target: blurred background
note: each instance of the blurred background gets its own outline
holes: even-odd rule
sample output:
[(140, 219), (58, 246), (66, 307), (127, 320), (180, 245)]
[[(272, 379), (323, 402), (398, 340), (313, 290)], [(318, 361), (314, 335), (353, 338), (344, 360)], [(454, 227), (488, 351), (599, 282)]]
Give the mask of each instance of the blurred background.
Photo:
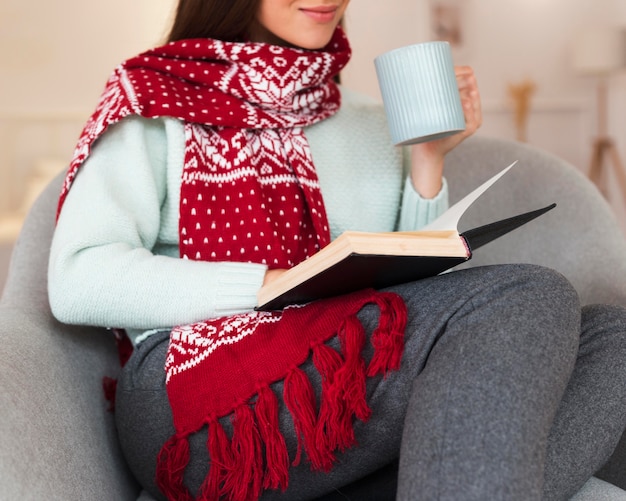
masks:
[[(456, 63), (473, 65), (478, 77), (484, 106), (484, 124), (479, 134), (524, 141), (563, 157), (583, 173), (596, 172), (598, 181), (626, 233), (626, 191), (621, 160), (626, 154), (626, 69), (624, 63), (626, 8), (625, 0), (401, 0), (354, 0), (347, 11), (346, 26), (354, 51), (354, 57), (342, 76), (344, 85), (380, 99), (372, 59), (381, 53), (403, 45), (436, 39), (448, 40), (452, 46)], [(167, 31), (175, 0), (110, 0), (103, 2), (64, 0), (31, 2), (0, 0), (0, 288), (2, 284), (6, 258), (29, 205), (49, 179), (66, 168), (82, 126), (92, 111), (109, 74), (121, 60), (160, 43)]]

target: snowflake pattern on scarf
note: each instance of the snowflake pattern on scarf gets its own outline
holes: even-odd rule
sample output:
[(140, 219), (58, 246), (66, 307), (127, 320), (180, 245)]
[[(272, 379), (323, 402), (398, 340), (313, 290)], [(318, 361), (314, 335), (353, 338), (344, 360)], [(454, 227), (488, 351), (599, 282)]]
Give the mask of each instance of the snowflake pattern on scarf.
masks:
[(271, 268), (288, 268), (307, 258), (329, 243), (330, 233), (319, 184), (303, 127), (327, 118), (339, 110), (340, 92), (331, 79), (349, 60), (350, 50), (342, 30), (338, 30), (325, 51), (308, 51), (264, 44), (250, 44), (205, 40), (189, 40), (172, 43), (137, 56), (120, 65), (109, 80), (98, 106), (81, 135), (60, 198), (59, 211), (76, 174), (90, 153), (94, 141), (111, 125), (131, 114), (147, 117), (172, 116), (185, 121), (186, 147), (182, 182), (179, 232), (181, 257), (198, 260), (266, 263)]

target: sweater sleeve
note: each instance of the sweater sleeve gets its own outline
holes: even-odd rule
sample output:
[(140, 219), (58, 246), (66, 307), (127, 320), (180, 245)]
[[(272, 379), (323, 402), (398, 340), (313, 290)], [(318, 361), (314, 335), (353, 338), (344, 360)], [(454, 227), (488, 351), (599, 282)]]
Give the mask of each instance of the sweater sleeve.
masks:
[(415, 190), (409, 177), (406, 177), (403, 193), (400, 215), (398, 226), (398, 231), (413, 231), (425, 226), (434, 220), (444, 212), (448, 207), (448, 188), (446, 179), (444, 178), (441, 190), (433, 199), (425, 199)]
[(52, 244), (49, 271), (49, 294), (52, 311), (59, 320), (68, 323), (135, 329), (167, 328), (176, 325), (249, 310), (256, 306), (256, 294), (262, 283), (266, 269), (263, 265), (240, 263), (213, 263), (179, 259), (177, 254), (178, 244), (177, 222), (163, 209), (173, 204), (168, 197), (174, 197), (171, 170), (181, 172), (184, 155), (184, 131), (178, 122), (168, 127), (166, 120), (147, 120), (132, 116), (111, 127), (94, 145), (90, 156), (80, 170), (67, 197), (59, 218)]

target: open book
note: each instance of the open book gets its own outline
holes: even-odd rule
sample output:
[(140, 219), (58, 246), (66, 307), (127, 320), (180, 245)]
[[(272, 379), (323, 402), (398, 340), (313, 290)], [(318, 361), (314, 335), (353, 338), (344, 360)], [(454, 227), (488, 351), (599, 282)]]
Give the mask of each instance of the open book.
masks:
[(317, 299), (339, 295), (370, 287), (378, 289), (436, 275), (470, 259), (475, 249), (517, 228), (554, 208), (555, 204), (472, 229), (460, 234), (457, 229), (461, 217), (474, 201), (515, 165), (515, 161), (451, 207), (435, 221), (419, 231), (371, 233), (367, 232), (346, 231), (319, 252), (281, 275), (261, 288), (257, 294), (258, 310), (277, 310), (291, 304), (304, 303)]

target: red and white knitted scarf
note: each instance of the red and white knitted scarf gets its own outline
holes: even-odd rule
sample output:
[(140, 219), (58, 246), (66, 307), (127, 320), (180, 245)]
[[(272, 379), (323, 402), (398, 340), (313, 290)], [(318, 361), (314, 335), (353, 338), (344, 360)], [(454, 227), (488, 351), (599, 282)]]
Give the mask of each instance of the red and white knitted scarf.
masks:
[[(328, 223), (315, 169), (303, 128), (333, 115), (340, 106), (340, 94), (332, 79), (348, 61), (351, 49), (340, 27), (325, 50), (311, 51), (253, 43), (234, 43), (205, 39), (178, 41), (144, 53), (121, 64), (109, 80), (99, 104), (80, 137), (59, 201), (59, 213), (78, 170), (90, 153), (93, 142), (113, 124), (130, 115), (175, 117), (185, 122), (186, 147), (180, 197), (179, 241), (182, 259), (265, 263), (271, 268), (289, 268), (311, 256), (330, 241)], [(369, 291), (288, 308), (281, 312), (255, 312), (177, 327), (172, 330), (165, 369), (176, 434), (165, 444), (158, 458), (157, 482), (170, 500), (194, 500), (182, 476), (189, 459), (188, 437), (208, 424), (211, 465), (198, 499), (256, 500), (264, 489), (287, 488), (290, 461), (278, 424), (278, 401), (269, 384), (284, 379), (284, 401), (292, 416), (301, 446), (293, 462), (298, 464), (303, 448), (313, 469), (329, 470), (336, 452), (355, 444), (352, 418), (367, 419), (370, 411), (365, 399), (365, 378), (399, 368), (406, 311), (398, 295)], [(379, 327), (372, 336), (376, 354), (367, 367), (360, 354), (366, 336), (355, 314), (367, 303), (377, 304), (381, 311)], [(308, 378), (298, 367), (311, 355), (324, 380), (319, 406)], [(228, 437), (218, 419), (232, 415), (233, 433)], [(341, 354), (323, 343), (337, 334), (341, 340)]]

